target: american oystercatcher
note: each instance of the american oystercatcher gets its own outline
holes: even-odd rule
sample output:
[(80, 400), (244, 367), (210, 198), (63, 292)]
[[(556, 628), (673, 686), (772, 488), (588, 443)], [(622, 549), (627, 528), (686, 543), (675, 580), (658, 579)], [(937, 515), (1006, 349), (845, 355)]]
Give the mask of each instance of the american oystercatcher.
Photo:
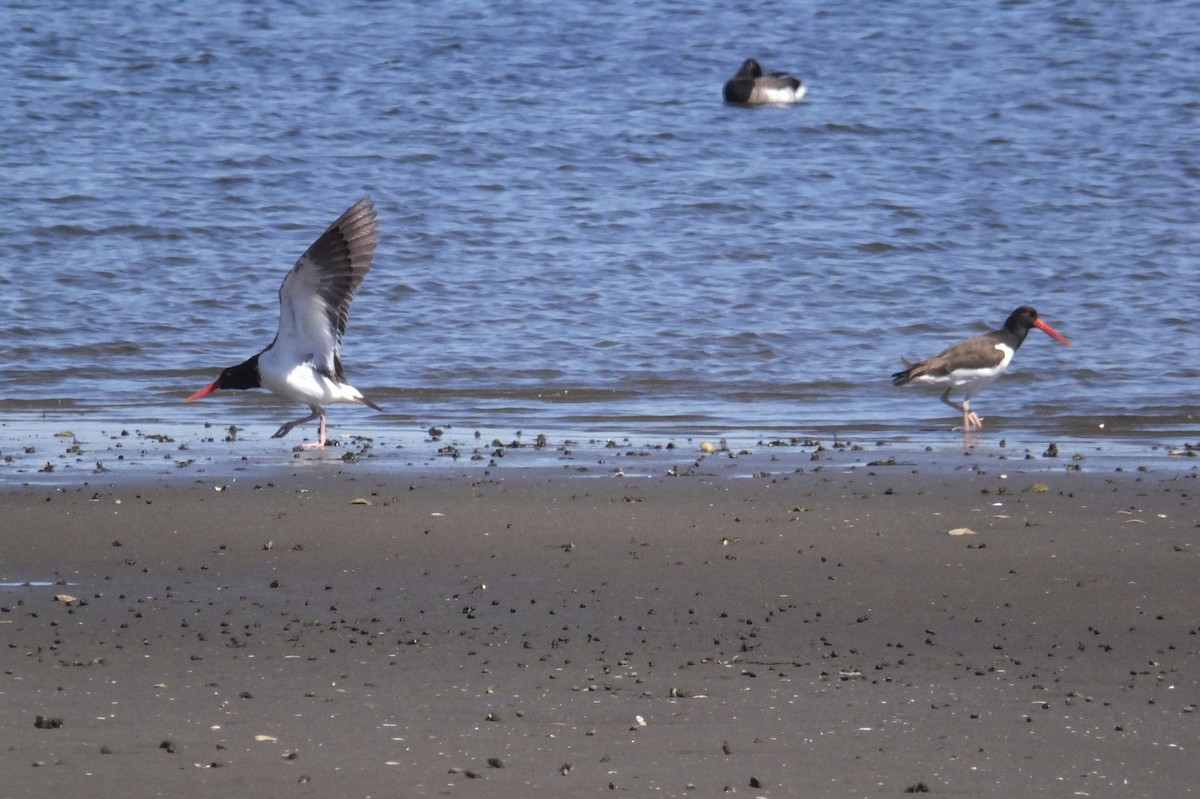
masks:
[(789, 74), (781, 72), (765, 74), (760, 64), (753, 59), (747, 59), (735, 75), (726, 82), (723, 89), (724, 100), (729, 103), (753, 105), (770, 104), (786, 104), (798, 102), (804, 97), (807, 89), (800, 80)]
[[(901, 358), (907, 368), (892, 375), (893, 386), (902, 386), (911, 382), (947, 387), (940, 400), (963, 413), (963, 433), (971, 429), (983, 429), (980, 417), (969, 409), (972, 396), (997, 379), (1006, 370), (1031, 328), (1037, 327), (1065, 345), (1071, 346), (1071, 342), (1045, 322), (1041, 321), (1036, 310), (1028, 306), (1021, 306), (1011, 313), (1001, 329), (969, 338), (954, 345), (934, 357), (915, 363)], [(952, 393), (963, 393), (964, 399), (960, 405), (948, 399)]]
[(326, 444), (325, 404), (332, 402), (354, 402), (382, 410), (346, 381), (339, 350), (354, 292), (368, 271), (377, 242), (377, 216), (370, 198), (363, 198), (346, 211), (302, 255), (284, 279), (279, 290), (280, 314), (276, 338), (263, 350), (240, 364), (224, 369), (217, 380), (186, 398), (189, 403), (220, 389), (266, 388), (282, 397), (309, 405), (311, 415), (283, 424), (271, 437), (283, 437), (296, 426), (319, 418), (318, 441), (300, 445), (304, 448), (321, 448)]

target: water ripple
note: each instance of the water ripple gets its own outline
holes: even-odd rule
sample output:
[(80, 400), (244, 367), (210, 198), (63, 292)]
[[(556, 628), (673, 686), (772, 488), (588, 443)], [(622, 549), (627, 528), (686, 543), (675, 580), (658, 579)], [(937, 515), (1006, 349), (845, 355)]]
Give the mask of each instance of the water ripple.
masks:
[[(268, 423), (278, 419), (280, 401), (231, 394), (185, 408), (181, 396), (271, 341), (281, 277), (330, 219), (364, 193), (376, 198), (382, 229), (374, 268), (355, 301), (344, 354), (352, 379), (406, 425), (416, 418), (645, 428), (772, 429), (826, 425), (906, 434), (950, 421), (935, 396), (893, 389), (886, 378), (902, 354), (914, 358), (996, 325), (1017, 305), (1029, 302), (1077, 343), (1071, 351), (1030, 339), (1007, 377), (984, 395), (993, 418), (1014, 429), (1196, 434), (1199, 341), (1191, 305), (1200, 292), (1200, 213), (1193, 156), (1200, 70), (1188, 32), (1200, 29), (1200, 9), (1189, 4), (1086, 4), (1048, 14), (1031, 4), (853, 7), (815, 14), (802, 26), (760, 30), (747, 53), (739, 6), (641, 3), (413, 6), (399, 28), (377, 7), (171, 6), (152, 14), (121, 0), (52, 14), (10, 5), (0, 10), (0, 57), (12, 101), (0, 124), (3, 168), (0, 281), (9, 315), (0, 349), (0, 408), (11, 414), (74, 413), (194, 421), (238, 416)], [(721, 81), (748, 55), (803, 75), (811, 94), (797, 107), (742, 109), (720, 103)], [(631, 91), (631, 74), (656, 77)]]

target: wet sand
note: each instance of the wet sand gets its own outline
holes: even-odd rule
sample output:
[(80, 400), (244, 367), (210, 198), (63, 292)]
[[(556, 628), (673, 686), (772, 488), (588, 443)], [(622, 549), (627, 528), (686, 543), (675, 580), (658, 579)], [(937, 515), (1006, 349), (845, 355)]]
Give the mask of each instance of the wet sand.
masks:
[(393, 476), (349, 471), (230, 480), (209, 476), (139, 485), (9, 486), (0, 495), (2, 517), (0, 751), (5, 796), (480, 796), (882, 796), (916, 792), (960, 796), (1187, 796), (1200, 791), (1200, 616), (1197, 472), (1029, 473), (1012, 463), (965, 471), (884, 464), (732, 477), (699, 469), (677, 477), (580, 476), (556, 469), (438, 471)]

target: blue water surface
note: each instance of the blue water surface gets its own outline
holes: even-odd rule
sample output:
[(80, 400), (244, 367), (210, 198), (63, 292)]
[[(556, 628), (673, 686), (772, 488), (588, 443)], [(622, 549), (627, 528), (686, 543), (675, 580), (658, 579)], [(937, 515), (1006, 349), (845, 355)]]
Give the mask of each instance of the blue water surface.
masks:
[[(199, 440), (232, 423), (259, 442), (303, 411), (263, 394), (224, 394), (187, 406), (181, 399), (272, 340), (279, 282), (298, 255), (343, 210), (364, 194), (376, 200), (382, 234), (373, 269), (355, 300), (343, 352), (351, 381), (387, 411), (333, 408), (334, 434), (415, 435), (432, 425), (570, 436), (862, 437), (897, 442), (955, 441), (956, 415), (928, 391), (889, 385), (902, 357), (926, 357), (958, 339), (996, 327), (1015, 306), (1029, 303), (1076, 344), (1070, 350), (1034, 330), (1008, 375), (974, 400), (990, 436), (1175, 445), (1200, 439), (1198, 124), (1200, 73), (1200, 5), (1186, 3), (1032, 2), (854, 4), (665, 2), (475, 4), (214, 2), (6, 3), (0, 10), (0, 245), (0, 363), (0, 454), (19, 450), (28, 436), (90, 425), (157, 425), (179, 440)], [(749, 109), (722, 104), (721, 84), (748, 57), (801, 76), (810, 90), (799, 106)]]

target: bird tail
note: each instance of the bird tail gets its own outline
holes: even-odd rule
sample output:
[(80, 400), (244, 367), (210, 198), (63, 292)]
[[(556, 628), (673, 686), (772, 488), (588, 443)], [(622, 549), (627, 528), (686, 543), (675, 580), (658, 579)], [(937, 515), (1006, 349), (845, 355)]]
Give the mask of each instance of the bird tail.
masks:
[(902, 386), (908, 383), (918, 374), (917, 370), (921, 364), (912, 362), (902, 356), (901, 360), (907, 368), (905, 370), (895, 373), (891, 377), (894, 386)]

